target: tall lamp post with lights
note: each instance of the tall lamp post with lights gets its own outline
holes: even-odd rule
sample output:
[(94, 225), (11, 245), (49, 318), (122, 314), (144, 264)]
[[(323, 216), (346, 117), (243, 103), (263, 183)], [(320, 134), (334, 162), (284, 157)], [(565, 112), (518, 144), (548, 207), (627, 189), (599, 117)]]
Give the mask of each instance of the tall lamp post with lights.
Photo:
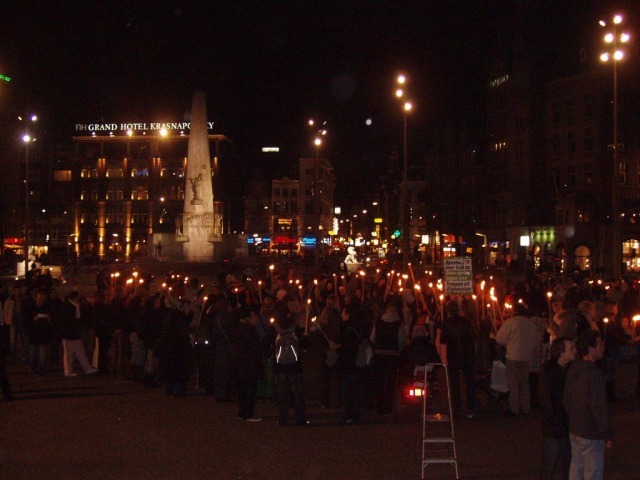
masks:
[(37, 119), (37, 115), (32, 115), (24, 119), (19, 116), (19, 120), (26, 122), (27, 127), (21, 139), (25, 146), (25, 188), (24, 221), (24, 240), (25, 262), (25, 282), (28, 278), (29, 266), (29, 254), (30, 232), (30, 222), (29, 199), (30, 194), (29, 179), (29, 145), (37, 140), (29, 133), (28, 122), (36, 123)]
[[(314, 256), (315, 266), (318, 267), (320, 262), (320, 252), (319, 250), (322, 244), (321, 229), (321, 215), (320, 208), (321, 204), (320, 200), (320, 187), (319, 189), (320, 179), (319, 151), (323, 141), (322, 137), (326, 136), (327, 130), (323, 128), (327, 123), (325, 120), (322, 124), (321, 128), (318, 129), (313, 141), (316, 149), (316, 156), (314, 166), (314, 187), (313, 191), (314, 199), (314, 213), (313, 220), (315, 225), (314, 228), (316, 243), (314, 249)], [(316, 123), (314, 119), (310, 119), (308, 122), (309, 127), (313, 128), (316, 127)]]
[(622, 44), (626, 43), (631, 39), (628, 33), (619, 31), (619, 26), (624, 19), (621, 15), (617, 14), (613, 16), (610, 26), (605, 20), (598, 21), (601, 27), (611, 29), (602, 37), (608, 50), (601, 54), (600, 60), (605, 63), (612, 62), (613, 66), (613, 148), (612, 152), (613, 160), (612, 195), (612, 275), (617, 278), (620, 274), (620, 267), (622, 262), (621, 247), (621, 229), (618, 171), (619, 173), (618, 154), (619, 147), (618, 130), (618, 69), (617, 65), (624, 57), (624, 53), (621, 48)]
[(405, 102), (402, 104), (403, 118), (403, 162), (402, 183), (400, 209), (400, 219), (402, 235), (401, 240), (403, 259), (405, 265), (409, 263), (411, 258), (410, 245), (411, 247), (410, 234), (410, 207), (408, 187), (408, 164), (407, 141), (407, 120), (408, 114), (412, 109), (412, 103), (406, 100), (404, 87), (407, 80), (405, 74), (399, 74), (396, 79), (396, 97)]

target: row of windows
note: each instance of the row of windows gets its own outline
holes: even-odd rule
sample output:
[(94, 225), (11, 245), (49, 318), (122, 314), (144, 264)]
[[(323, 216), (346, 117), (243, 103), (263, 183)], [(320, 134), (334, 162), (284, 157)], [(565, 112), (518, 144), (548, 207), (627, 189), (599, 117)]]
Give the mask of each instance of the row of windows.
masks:
[[(160, 177), (169, 177), (184, 178), (184, 169), (181, 168), (177, 169), (162, 168), (160, 172)], [(59, 170), (53, 173), (56, 181), (70, 181), (72, 178), (72, 174), (71, 170)], [(129, 175), (133, 178), (142, 178), (149, 177), (149, 168), (132, 168)], [(97, 168), (83, 168), (80, 174), (81, 178), (99, 178), (99, 172)], [(105, 174), (107, 178), (124, 178), (124, 172), (122, 168), (115, 168), (113, 169), (107, 169)]]
[[(572, 188), (576, 187), (577, 183), (577, 171), (575, 165), (568, 165), (566, 168), (564, 177), (558, 170), (554, 170), (555, 183), (557, 187)], [(593, 185), (594, 165), (591, 161), (584, 164), (584, 181), (586, 185)]]
[(274, 188), (273, 192), (273, 196), (276, 197), (280, 197), (282, 193), (282, 197), (286, 198), (291, 197), (297, 197), (297, 188), (289, 189), (283, 188), (282, 190), (279, 188)]
[[(147, 213), (137, 212), (139, 213), (132, 213), (130, 223), (132, 225), (147, 225), (149, 222), (149, 214)], [(123, 224), (124, 220), (122, 213), (116, 212), (108, 213), (105, 219), (105, 224)], [(80, 220), (80, 224), (90, 224), (96, 226), (98, 225), (98, 219), (96, 214), (82, 214)]]
[(586, 209), (579, 209), (575, 210), (575, 215), (573, 209), (560, 208), (556, 210), (556, 224), (561, 225), (576, 223), (581, 224), (591, 223), (591, 212)]
[[(593, 151), (594, 146), (593, 131), (592, 127), (586, 127), (583, 132), (583, 149), (585, 152), (589, 152)], [(577, 148), (577, 140), (575, 132), (568, 132), (566, 140), (566, 153), (571, 156), (576, 154)], [(556, 158), (560, 157), (562, 153), (562, 146), (563, 140), (561, 134), (555, 133), (552, 136), (552, 149), (553, 157)]]
[[(567, 123), (571, 125), (577, 123), (578, 113), (577, 97), (570, 97), (566, 103), (566, 117)], [(585, 119), (589, 119), (593, 117), (593, 97), (589, 94), (584, 94), (582, 106), (582, 114)], [(559, 102), (552, 102), (551, 106), (552, 114), (552, 125), (557, 126), (562, 122), (563, 105)]]
[(281, 202), (273, 202), (273, 214), (285, 213), (289, 213), (294, 214), (298, 213), (298, 201), (292, 201), (288, 202), (285, 201)]
[[(577, 170), (575, 165), (567, 165), (564, 177), (559, 171), (555, 170), (554, 174), (556, 186), (567, 188), (572, 188), (577, 186)], [(625, 160), (620, 160), (618, 166), (618, 179), (620, 184), (626, 185), (628, 181), (628, 164)], [(584, 183), (587, 185), (592, 185), (594, 178), (594, 166), (593, 162), (584, 162)], [(638, 182), (640, 185), (640, 167), (638, 173)]]
[[(184, 190), (182, 187), (177, 189), (171, 187), (168, 194), (161, 196), (161, 200), (184, 200)], [(108, 190), (104, 199), (113, 202), (120, 202), (124, 200), (124, 192), (121, 190)], [(130, 200), (149, 200), (149, 191), (141, 188), (131, 191)], [(95, 191), (91, 192), (82, 191), (80, 194), (80, 200), (85, 201), (90, 200), (96, 202), (99, 200), (98, 192)]]
[[(184, 186), (170, 186), (160, 198), (166, 200), (184, 200)], [(130, 192), (130, 200), (149, 200), (150, 196), (147, 186), (137, 186)], [(124, 201), (124, 192), (120, 189), (111, 189), (106, 192), (105, 199), (109, 201)], [(82, 191), (80, 195), (80, 200), (83, 201), (87, 200), (98, 201), (99, 199), (98, 191)]]

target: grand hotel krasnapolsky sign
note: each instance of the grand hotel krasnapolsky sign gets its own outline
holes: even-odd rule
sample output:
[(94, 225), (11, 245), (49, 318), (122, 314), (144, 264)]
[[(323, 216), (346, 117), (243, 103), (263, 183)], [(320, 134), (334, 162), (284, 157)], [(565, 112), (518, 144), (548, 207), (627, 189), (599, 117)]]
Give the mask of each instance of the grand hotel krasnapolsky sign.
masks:
[[(114, 132), (121, 131), (126, 132), (130, 131), (134, 132), (139, 131), (159, 131), (163, 130), (172, 131), (189, 130), (191, 123), (189, 122), (168, 122), (164, 123), (101, 123), (79, 124), (75, 124), (75, 132)], [(209, 130), (213, 128), (214, 122), (207, 122), (207, 129)]]

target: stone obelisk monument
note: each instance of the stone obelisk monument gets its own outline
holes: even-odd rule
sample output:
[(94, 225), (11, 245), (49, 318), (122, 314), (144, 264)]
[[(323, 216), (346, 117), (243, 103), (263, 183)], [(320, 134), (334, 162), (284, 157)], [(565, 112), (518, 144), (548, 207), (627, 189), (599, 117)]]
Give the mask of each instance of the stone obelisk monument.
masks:
[(191, 121), (188, 145), (188, 155), (186, 173), (185, 196), (182, 224), (183, 259), (189, 261), (214, 261), (214, 245), (212, 241), (214, 232), (214, 208), (210, 156), (207, 126), (206, 95), (202, 92), (195, 92), (192, 99)]

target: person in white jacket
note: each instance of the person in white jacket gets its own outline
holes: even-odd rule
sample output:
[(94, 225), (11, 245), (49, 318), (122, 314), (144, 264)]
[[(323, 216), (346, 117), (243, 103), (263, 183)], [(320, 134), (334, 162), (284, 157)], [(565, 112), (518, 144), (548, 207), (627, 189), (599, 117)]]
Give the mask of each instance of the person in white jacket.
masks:
[(534, 324), (530, 319), (528, 309), (525, 303), (519, 301), (514, 304), (514, 316), (506, 320), (498, 332), (496, 338), (497, 343), (506, 347), (506, 358), (507, 380), (509, 388), (509, 410), (511, 415), (530, 414), (531, 404), (530, 393), (528, 380), (530, 367), (530, 360), (533, 352), (540, 340)]

